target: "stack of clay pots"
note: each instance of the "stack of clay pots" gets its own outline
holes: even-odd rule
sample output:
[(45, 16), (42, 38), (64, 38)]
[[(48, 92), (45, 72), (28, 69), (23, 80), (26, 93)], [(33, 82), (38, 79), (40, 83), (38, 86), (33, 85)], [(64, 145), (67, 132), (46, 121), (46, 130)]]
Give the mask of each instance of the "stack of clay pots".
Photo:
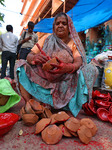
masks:
[(35, 131), (35, 133), (36, 135), (41, 134), (42, 140), (47, 144), (55, 144), (59, 142), (61, 140), (63, 136), (68, 137), (72, 137), (74, 136), (79, 138), (81, 142), (87, 144), (91, 141), (92, 137), (93, 136), (95, 135), (97, 131), (97, 127), (96, 126), (92, 120), (88, 118), (84, 118), (80, 120), (70, 116), (64, 111), (62, 111), (53, 114), (47, 107), (45, 107), (38, 102), (32, 99), (30, 99), (26, 104), (25, 106), (21, 108), (20, 113), (20, 115), (25, 125), (30, 126), (36, 124)]
[(100, 93), (100, 91), (95, 90), (94, 92), (93, 90), (92, 98), (89, 104), (88, 102), (84, 104), (83, 103), (83, 108), (84, 112), (88, 115), (97, 115), (100, 120), (105, 121), (110, 121), (108, 122), (112, 123), (112, 99), (110, 94), (109, 93), (105, 94), (106, 93)]

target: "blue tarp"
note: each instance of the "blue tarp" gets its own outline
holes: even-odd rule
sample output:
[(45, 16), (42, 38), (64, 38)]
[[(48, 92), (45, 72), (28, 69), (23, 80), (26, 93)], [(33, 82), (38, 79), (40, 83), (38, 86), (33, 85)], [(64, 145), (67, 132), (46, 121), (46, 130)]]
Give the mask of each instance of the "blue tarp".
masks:
[[(78, 32), (83, 31), (90, 28), (97, 26), (111, 19), (112, 19), (112, 0), (79, 0), (75, 6), (68, 12), (67, 13), (72, 19), (75, 27), (77, 31)], [(43, 19), (35, 25), (34, 31), (37, 32), (52, 33), (52, 29), (54, 18), (47, 18)]]

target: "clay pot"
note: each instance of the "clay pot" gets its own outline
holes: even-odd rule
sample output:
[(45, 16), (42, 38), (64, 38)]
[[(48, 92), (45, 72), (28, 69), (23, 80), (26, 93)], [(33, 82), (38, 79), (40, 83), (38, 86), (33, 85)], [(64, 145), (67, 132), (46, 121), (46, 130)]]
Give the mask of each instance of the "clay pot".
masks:
[(102, 120), (103, 121), (108, 121), (108, 117), (109, 111), (104, 108), (98, 108), (97, 110), (97, 114), (98, 118)]
[(70, 117), (64, 124), (66, 128), (73, 132), (75, 132), (79, 129), (80, 125), (80, 121), (77, 119), (73, 117)]
[(44, 111), (48, 119), (49, 118), (52, 116), (52, 112), (49, 110), (51, 109), (45, 108)]
[(17, 114), (11, 113), (0, 113), (0, 136), (2, 136), (11, 130), (15, 123), (19, 120), (19, 116)]
[(108, 118), (109, 122), (112, 123), (112, 115), (110, 114), (109, 113)]
[(6, 104), (10, 96), (0, 94), (0, 106), (2, 106)]
[(73, 136), (78, 137), (78, 136), (77, 132), (73, 132), (69, 130), (69, 131)]
[(27, 114), (35, 114), (34, 110), (32, 109), (30, 103), (28, 101), (25, 106), (25, 110)]
[(42, 69), (45, 71), (49, 71), (49, 70), (53, 69), (53, 66), (50, 65), (51, 63), (56, 64), (58, 64), (57, 60), (55, 59), (57, 58), (53, 58), (49, 60), (44, 64), (43, 65)]
[(70, 117), (65, 111), (61, 111), (60, 113), (59, 111), (55, 117), (55, 121), (56, 120), (60, 122), (68, 120)]
[(51, 120), (50, 118), (42, 118), (41, 120), (37, 122), (36, 127), (36, 129), (35, 134), (39, 134), (43, 129), (44, 131), (44, 128), (50, 124)]
[(42, 111), (43, 110), (42, 107), (39, 102), (35, 101), (34, 99), (30, 99), (29, 102), (29, 103), (33, 109), (33, 110), (38, 111)]
[(112, 116), (112, 106), (110, 106), (109, 109), (109, 114), (111, 114)]
[(95, 102), (97, 106), (103, 108), (108, 109), (110, 105), (111, 102), (109, 102), (101, 100), (96, 100)]
[(84, 125), (80, 126), (80, 127), (77, 132), (78, 135), (81, 142), (87, 144), (91, 141), (92, 135), (92, 134), (89, 128), (88, 128)]
[(60, 122), (56, 120), (55, 117), (57, 114), (53, 114), (49, 117), (51, 118), (51, 123), (49, 124), (54, 124)]
[(84, 125), (88, 128), (89, 128), (92, 134), (92, 136), (96, 135), (97, 129), (96, 125), (95, 124), (91, 119), (87, 118), (84, 118), (80, 120), (80, 124), (81, 126)]
[(23, 106), (20, 111), (20, 117), (22, 117), (25, 113), (26, 115), (25, 107)]
[(63, 135), (61, 130), (58, 126), (54, 125), (50, 125), (44, 129), (41, 134), (42, 136), (43, 141), (47, 144), (56, 144), (62, 139), (62, 135)]
[(96, 107), (88, 103), (88, 107), (93, 114), (96, 114), (97, 109), (95, 108)]
[(72, 137), (72, 135), (66, 127), (62, 124), (60, 124), (59, 127), (61, 130), (64, 136), (68, 137)]
[(39, 118), (36, 114), (24, 114), (22, 117), (23, 121), (25, 125), (30, 126), (34, 125), (36, 122), (37, 124), (37, 122)]
[(88, 103), (85, 103), (85, 107), (84, 111), (85, 111), (87, 115), (93, 116), (94, 114), (89, 108)]

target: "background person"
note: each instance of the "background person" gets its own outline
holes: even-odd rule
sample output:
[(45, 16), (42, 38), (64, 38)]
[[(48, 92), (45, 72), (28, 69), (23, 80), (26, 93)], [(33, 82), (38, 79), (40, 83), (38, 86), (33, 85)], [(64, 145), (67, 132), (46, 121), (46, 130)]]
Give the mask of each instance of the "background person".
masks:
[(17, 48), (18, 40), (17, 36), (13, 34), (13, 29), (12, 25), (7, 25), (6, 27), (7, 33), (1, 35), (0, 38), (0, 48), (2, 49), (2, 53), (1, 57), (2, 61), (2, 65), (1, 78), (7, 77), (6, 76), (6, 70), (8, 61), (9, 61), (10, 69), (10, 78), (13, 79), (14, 79), (14, 67), (16, 59), (16, 52)]
[[(31, 53), (31, 48), (37, 43), (38, 39), (37, 33), (36, 35), (33, 31), (34, 27), (34, 23), (31, 21), (29, 21), (28, 24), (28, 31), (25, 31), (22, 33), (19, 41), (19, 44), (22, 43), (21, 50), (20, 49), (19, 59), (26, 59), (27, 56), (30, 51)], [(24, 39), (24, 34), (25, 34), (25, 38)], [(26, 32), (26, 35), (25, 33)]]
[[(71, 18), (64, 13), (59, 13), (55, 18), (53, 26), (53, 33), (45, 39), (45, 37), (39, 40), (37, 44), (33, 47), (31, 51), (27, 57), (27, 62), (21, 59), (19, 63), (16, 63), (15, 70), (19, 80), (20, 86), (20, 92), (23, 97), (27, 102), (33, 96), (39, 101), (43, 103), (51, 105), (55, 109), (69, 109), (75, 117), (77, 116), (83, 104), (91, 99), (93, 85), (97, 76), (97, 68), (92, 64), (87, 64), (86, 61), (85, 51), (83, 47), (81, 42), (72, 22)], [(59, 64), (52, 64), (53, 69), (49, 71), (43, 70), (43, 65), (50, 59), (55, 57)], [(42, 49), (44, 50), (39, 49), (39, 44)]]

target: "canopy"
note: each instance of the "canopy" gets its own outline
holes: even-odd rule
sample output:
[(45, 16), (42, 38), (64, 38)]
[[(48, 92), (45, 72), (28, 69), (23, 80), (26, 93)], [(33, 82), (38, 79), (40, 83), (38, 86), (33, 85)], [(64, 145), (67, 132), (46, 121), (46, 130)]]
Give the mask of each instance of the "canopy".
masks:
[[(112, 19), (112, 0), (79, 0), (75, 6), (69, 11), (67, 13), (72, 19), (75, 27), (78, 33), (85, 30), (99, 25), (111, 19)], [(36, 32), (52, 33), (52, 29), (54, 18), (47, 18), (43, 19), (35, 25), (34, 30)]]

